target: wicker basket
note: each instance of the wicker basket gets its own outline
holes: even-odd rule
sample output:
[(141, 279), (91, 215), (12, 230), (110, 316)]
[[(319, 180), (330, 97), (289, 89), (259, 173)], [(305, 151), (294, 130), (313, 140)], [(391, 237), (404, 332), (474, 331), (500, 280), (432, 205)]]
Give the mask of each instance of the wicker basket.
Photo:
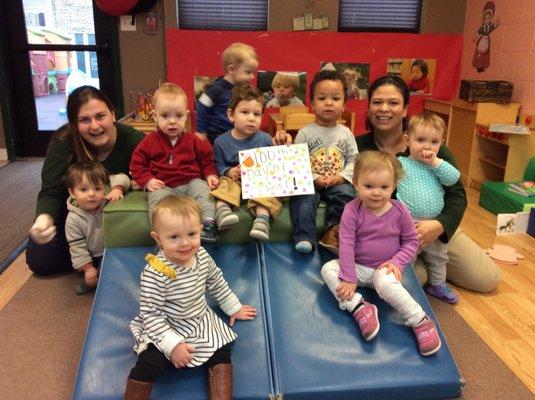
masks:
[(461, 80), (459, 98), (469, 101), (474, 102), (508, 103), (510, 104), (513, 90), (513, 84), (506, 81), (493, 81), (471, 80)]

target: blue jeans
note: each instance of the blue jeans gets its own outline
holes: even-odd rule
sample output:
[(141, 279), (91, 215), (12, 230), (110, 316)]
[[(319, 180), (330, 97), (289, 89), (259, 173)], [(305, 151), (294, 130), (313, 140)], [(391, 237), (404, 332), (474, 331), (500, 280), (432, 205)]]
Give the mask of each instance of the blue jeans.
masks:
[(324, 189), (316, 189), (315, 194), (291, 197), (290, 202), (290, 213), (293, 230), (293, 239), (295, 243), (302, 241), (309, 241), (315, 248), (316, 244), (316, 221), (317, 209), (321, 200), (325, 201), (327, 205), (325, 220), (325, 225), (327, 229), (334, 225), (339, 224), (344, 207), (348, 202), (355, 198), (356, 194), (354, 187), (347, 183)]

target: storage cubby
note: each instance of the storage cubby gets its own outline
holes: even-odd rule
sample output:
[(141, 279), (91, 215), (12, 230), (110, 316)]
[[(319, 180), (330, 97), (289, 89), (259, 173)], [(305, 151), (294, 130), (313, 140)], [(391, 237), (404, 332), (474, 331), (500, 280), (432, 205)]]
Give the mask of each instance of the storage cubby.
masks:
[(489, 124), (494, 123), (515, 124), (521, 106), (516, 103), (505, 104), (485, 103), (474, 103), (454, 98), (451, 103), (450, 117), (448, 127), (448, 137), (447, 144), (457, 161), (463, 183), (479, 189), (483, 182), (488, 181), (521, 180), (522, 176), (520, 165), (525, 165), (530, 152), (533, 154), (533, 141), (529, 135), (496, 134), (489, 131)]

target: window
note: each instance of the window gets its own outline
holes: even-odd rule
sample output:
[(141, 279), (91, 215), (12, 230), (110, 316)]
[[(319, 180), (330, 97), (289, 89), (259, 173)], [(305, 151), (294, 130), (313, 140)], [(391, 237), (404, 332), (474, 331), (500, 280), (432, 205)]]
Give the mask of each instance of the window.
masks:
[(181, 29), (199, 29), (222, 30), (267, 30), (268, 0), (177, 0), (178, 8), (178, 24)]
[(340, 0), (339, 31), (392, 31), (413, 32), (417, 33), (419, 29), (421, 13), (421, 0)]

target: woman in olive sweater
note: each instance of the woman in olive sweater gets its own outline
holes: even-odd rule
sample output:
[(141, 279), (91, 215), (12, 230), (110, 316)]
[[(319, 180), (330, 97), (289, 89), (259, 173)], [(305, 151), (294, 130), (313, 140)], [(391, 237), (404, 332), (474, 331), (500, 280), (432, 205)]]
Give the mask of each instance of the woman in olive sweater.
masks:
[[(486, 293), (492, 291), (500, 280), (500, 274), (497, 266), (472, 239), (458, 228), (467, 205), (466, 194), (460, 179), (454, 186), (445, 187), (444, 207), (440, 215), (433, 220), (420, 221), (416, 227), (422, 247), (438, 238), (443, 242), (448, 244), (448, 251), (449, 261), (447, 265), (447, 279), (457, 285), (467, 289)], [(399, 78), (391, 76), (384, 76), (371, 83), (369, 90), (369, 104), (367, 124), (369, 132), (356, 138), (359, 152), (367, 150), (382, 150), (395, 155), (408, 155), (408, 149), (403, 139), (409, 96), (409, 90), (405, 82)], [(426, 268), (422, 260), (416, 259), (415, 270), (422, 285), (427, 281), (427, 273)], [(439, 152), (437, 156), (455, 166), (455, 161), (451, 153), (445, 145), (441, 145)]]
[(81, 161), (92, 160), (100, 161), (110, 174), (128, 173), (131, 154), (144, 135), (133, 128), (116, 122), (112, 105), (104, 93), (92, 86), (83, 86), (73, 91), (67, 101), (68, 123), (57, 130), (52, 138), (46, 154), (42, 171), (42, 186), (38, 195), (35, 222), (30, 230), (30, 236), (26, 252), (27, 263), (32, 271), (40, 275), (51, 275), (72, 270), (68, 244), (65, 238), (65, 221), (67, 213), (66, 201), (69, 193), (63, 182), (63, 178), (70, 164)]

